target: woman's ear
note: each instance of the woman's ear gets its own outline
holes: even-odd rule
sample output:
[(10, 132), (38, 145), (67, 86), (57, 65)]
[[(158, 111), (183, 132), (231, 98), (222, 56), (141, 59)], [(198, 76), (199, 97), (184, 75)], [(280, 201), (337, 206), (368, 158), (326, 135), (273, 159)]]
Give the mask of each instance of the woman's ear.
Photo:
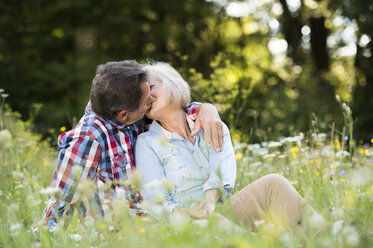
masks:
[(115, 119), (116, 121), (121, 123), (124, 124), (125, 124), (126, 121), (128, 117), (128, 111), (126, 110), (122, 110), (120, 111), (116, 114)]

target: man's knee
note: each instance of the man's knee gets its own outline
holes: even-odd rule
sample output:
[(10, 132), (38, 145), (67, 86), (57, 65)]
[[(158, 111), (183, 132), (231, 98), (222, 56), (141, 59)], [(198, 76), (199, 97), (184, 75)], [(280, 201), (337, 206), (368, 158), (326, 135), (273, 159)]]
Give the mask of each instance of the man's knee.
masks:
[(267, 181), (269, 183), (278, 185), (279, 184), (290, 184), (288, 180), (289, 179), (287, 179), (283, 176), (279, 174), (273, 173), (271, 174), (269, 174), (263, 177), (263, 179)]

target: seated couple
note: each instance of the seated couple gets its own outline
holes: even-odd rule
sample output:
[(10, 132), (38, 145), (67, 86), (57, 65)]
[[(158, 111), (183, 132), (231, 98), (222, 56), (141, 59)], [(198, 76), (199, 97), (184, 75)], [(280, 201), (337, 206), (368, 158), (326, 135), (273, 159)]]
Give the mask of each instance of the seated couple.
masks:
[[(189, 86), (175, 69), (165, 63), (141, 65), (133, 61), (108, 62), (98, 67), (91, 88), (90, 100), (85, 114), (74, 129), (60, 135), (57, 168), (52, 181), (52, 187), (57, 187), (62, 190), (62, 198), (50, 200), (42, 215), (50, 227), (59, 221), (66, 225), (70, 222), (74, 209), (79, 211), (80, 217), (95, 220), (110, 220), (110, 212), (115, 202), (111, 198), (124, 197), (129, 201), (130, 207), (135, 209), (137, 214), (141, 214), (138, 203), (143, 201), (152, 205), (161, 194), (164, 200), (163, 205), (169, 215), (180, 213), (195, 218), (203, 218), (213, 213), (216, 205), (222, 199), (230, 205), (237, 222), (249, 226), (255, 221), (262, 219), (268, 214), (282, 215), (291, 226), (298, 225), (306, 214), (318, 214), (304, 200), (285, 178), (274, 173), (260, 178), (231, 196), (236, 180), (236, 162), (229, 131), (226, 125), (221, 122), (216, 109), (210, 104), (190, 103)], [(141, 194), (135, 194), (131, 187), (122, 183), (131, 178), (131, 171), (137, 168), (143, 175)], [(88, 198), (83, 196), (79, 184), (91, 179), (95, 187)], [(153, 120), (148, 131), (144, 133), (145, 123), (143, 119), (145, 114)], [(169, 187), (165, 186), (164, 180), (169, 181)], [(80, 168), (81, 173), (76, 173), (75, 168)], [(156, 215), (150, 209), (149, 214)], [(214, 147), (210, 147), (211, 139)]]

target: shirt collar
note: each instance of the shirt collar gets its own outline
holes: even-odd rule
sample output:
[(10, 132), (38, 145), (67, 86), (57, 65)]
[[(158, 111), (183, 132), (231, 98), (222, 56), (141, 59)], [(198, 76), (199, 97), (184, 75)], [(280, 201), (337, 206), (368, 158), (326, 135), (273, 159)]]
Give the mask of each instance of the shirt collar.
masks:
[(109, 120), (97, 114), (92, 110), (91, 106), (91, 102), (89, 101), (86, 107), (85, 112), (87, 114), (94, 114), (101, 120), (108, 123), (113, 126), (117, 128), (122, 130), (127, 129), (128, 129), (133, 125), (126, 125), (119, 122), (115, 120)]

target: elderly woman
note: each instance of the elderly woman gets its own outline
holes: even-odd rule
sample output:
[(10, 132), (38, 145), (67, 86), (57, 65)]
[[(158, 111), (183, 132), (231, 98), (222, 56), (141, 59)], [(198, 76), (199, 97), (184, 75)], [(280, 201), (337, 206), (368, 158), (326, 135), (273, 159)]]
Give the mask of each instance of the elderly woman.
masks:
[(169, 214), (183, 213), (195, 218), (202, 218), (214, 212), (216, 204), (223, 199), (228, 198), (225, 204), (231, 204), (236, 220), (250, 226), (255, 220), (262, 219), (268, 214), (275, 215), (282, 215), (291, 226), (300, 223), (301, 217), (308, 211), (312, 214), (317, 214), (304, 200), (292, 186), (286, 178), (276, 174), (270, 174), (255, 181), (231, 197), (231, 192), (234, 188), (236, 176), (236, 162), (228, 127), (223, 123), (224, 137), (222, 151), (218, 152), (206, 146), (203, 131), (194, 137), (190, 136), (194, 126), (194, 121), (184, 112), (190, 101), (190, 93), (188, 85), (176, 70), (167, 64), (159, 62), (145, 66), (149, 76), (149, 83), (153, 100), (151, 108), (147, 114), (153, 121), (148, 132), (140, 134), (136, 144), (135, 156), (137, 168), (143, 175), (143, 187), (142, 194), (145, 202), (152, 204), (161, 199)]

